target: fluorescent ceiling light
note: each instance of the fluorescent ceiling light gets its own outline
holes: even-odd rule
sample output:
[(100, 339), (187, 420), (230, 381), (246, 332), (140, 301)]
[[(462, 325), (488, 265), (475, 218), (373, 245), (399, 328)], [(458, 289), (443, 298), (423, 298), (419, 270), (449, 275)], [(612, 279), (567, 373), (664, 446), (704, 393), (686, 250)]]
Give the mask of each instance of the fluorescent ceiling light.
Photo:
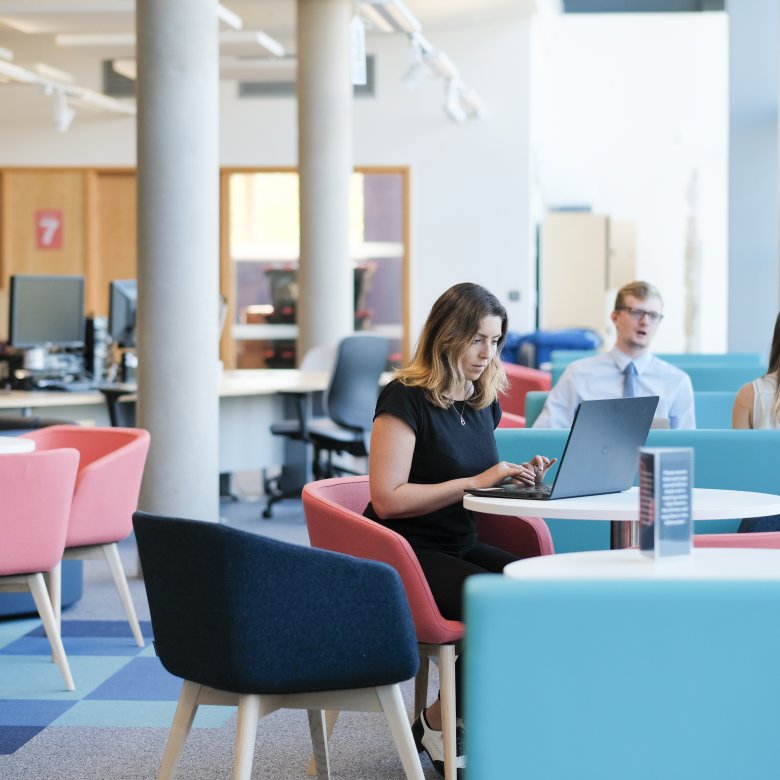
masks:
[(243, 25), (242, 19), (239, 15), (228, 9), (223, 4), (218, 4), (217, 11), (218, 19), (227, 26), (235, 30), (241, 30)]
[(55, 45), (65, 47), (101, 47), (124, 46), (134, 46), (136, 38), (134, 33), (85, 33), (81, 34), (57, 34), (55, 37)]
[(219, 62), (220, 70), (220, 79), (225, 80), (265, 82), (294, 82), (297, 74), (297, 59), (288, 57), (277, 59), (259, 58), (221, 57)]
[(285, 53), (283, 45), (265, 33), (259, 30), (252, 31), (227, 31), (219, 33), (219, 40), (221, 45), (248, 44), (256, 44), (271, 54), (276, 57), (283, 57)]
[(35, 72), (47, 78), (68, 83), (71, 83), (75, 81), (73, 75), (54, 67), (41, 63), (35, 63), (32, 67)]
[(0, 59), (0, 79), (21, 84), (26, 84), (43, 88), (44, 92), (49, 95), (60, 93), (66, 97), (69, 105), (87, 108), (93, 110), (130, 115), (136, 115), (136, 108), (133, 102), (124, 102), (87, 88), (72, 84), (56, 81), (33, 70)]
[[(55, 42), (58, 46), (69, 47), (135, 47), (136, 37), (134, 33), (90, 33), (88, 34), (60, 34), (55, 36)], [(279, 42), (260, 30), (248, 31), (223, 31), (218, 34), (220, 45), (232, 46), (243, 44), (247, 44), (253, 47), (257, 46), (276, 57), (284, 57), (285, 49)]]
[(450, 59), (443, 51), (437, 50), (425, 59), (429, 66), (436, 74), (446, 79), (455, 79), (458, 75), (458, 69)]
[(371, 21), (375, 22), (377, 27), (384, 32), (403, 32), (408, 34), (419, 33), (422, 28), (421, 24), (401, 0), (367, 0), (360, 5), (361, 10)]
[(395, 32), (394, 27), (387, 21), (385, 17), (379, 14), (375, 7), (364, 2), (360, 7), (360, 16), (369, 23), (370, 26), (384, 33), (391, 33)]

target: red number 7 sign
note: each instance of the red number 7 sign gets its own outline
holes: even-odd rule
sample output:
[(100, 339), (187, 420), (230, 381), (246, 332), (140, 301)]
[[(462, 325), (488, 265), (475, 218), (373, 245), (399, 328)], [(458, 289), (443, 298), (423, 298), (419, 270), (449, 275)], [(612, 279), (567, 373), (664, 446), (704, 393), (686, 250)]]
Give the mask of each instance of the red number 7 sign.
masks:
[(61, 249), (63, 241), (63, 218), (61, 210), (38, 210), (35, 214), (36, 236), (36, 247), (39, 249)]

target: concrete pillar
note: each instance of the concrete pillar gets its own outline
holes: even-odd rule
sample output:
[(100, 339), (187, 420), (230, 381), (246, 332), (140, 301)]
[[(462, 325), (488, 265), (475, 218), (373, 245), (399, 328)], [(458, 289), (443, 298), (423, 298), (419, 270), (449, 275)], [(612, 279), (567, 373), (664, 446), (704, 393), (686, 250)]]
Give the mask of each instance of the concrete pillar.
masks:
[(298, 355), (303, 356), (312, 346), (333, 344), (353, 331), (354, 284), (349, 242), (349, 185), (352, 168), (352, 88), (350, 76), (350, 54), (349, 25), (353, 10), (352, 0), (297, 0), (297, 40), (298, 142), (300, 189), (300, 240), (298, 322)]
[(730, 61), (729, 68), (730, 101), (729, 116), (729, 274), (728, 348), (735, 351), (746, 350), (768, 352), (780, 299), (780, 188), (778, 180), (778, 91), (780, 87), (780, 7), (775, 0), (730, 0), (728, 4)]
[(137, 142), (138, 188), (138, 352), (139, 424), (151, 432), (151, 445), (140, 505), (147, 511), (207, 520), (219, 519), (218, 414), (218, 116), (218, 43), (217, 0), (137, 0), (136, 9), (138, 72), (137, 85), (138, 107)]

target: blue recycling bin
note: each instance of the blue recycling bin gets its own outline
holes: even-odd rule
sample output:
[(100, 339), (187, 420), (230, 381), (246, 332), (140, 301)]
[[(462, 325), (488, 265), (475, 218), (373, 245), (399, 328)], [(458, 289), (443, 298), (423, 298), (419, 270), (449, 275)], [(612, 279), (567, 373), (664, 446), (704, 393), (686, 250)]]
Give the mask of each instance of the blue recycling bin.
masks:
[(551, 353), (555, 350), (575, 350), (590, 351), (598, 349), (602, 343), (602, 338), (596, 331), (584, 328), (573, 328), (557, 330), (539, 330), (521, 337), (517, 341), (517, 350), (520, 357), (519, 362), (538, 368), (543, 367), (551, 362)]

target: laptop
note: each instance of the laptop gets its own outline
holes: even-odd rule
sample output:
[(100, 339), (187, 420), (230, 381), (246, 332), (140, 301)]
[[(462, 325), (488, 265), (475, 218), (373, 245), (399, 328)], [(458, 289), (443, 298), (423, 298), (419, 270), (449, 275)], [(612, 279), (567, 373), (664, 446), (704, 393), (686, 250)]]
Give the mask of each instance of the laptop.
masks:
[(578, 407), (558, 467), (553, 485), (528, 486), (509, 484), (490, 488), (468, 489), (464, 492), (472, 495), (499, 498), (535, 499), (544, 500), (622, 492), (633, 485), (638, 466), (638, 449), (644, 445), (653, 421), (659, 396), (582, 401)]

